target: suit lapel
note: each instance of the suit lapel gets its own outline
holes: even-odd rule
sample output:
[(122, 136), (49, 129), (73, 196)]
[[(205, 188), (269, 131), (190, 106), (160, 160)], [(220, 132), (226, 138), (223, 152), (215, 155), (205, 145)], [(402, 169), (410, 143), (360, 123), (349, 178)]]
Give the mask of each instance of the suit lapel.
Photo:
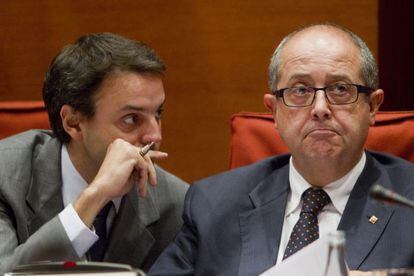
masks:
[(33, 160), (31, 160), (32, 166), (32, 174), (31, 181), (26, 198), (26, 201), (29, 207), (27, 215), (28, 219), (28, 230), (30, 235), (36, 231), (45, 223), (58, 214), (63, 208), (63, 201), (61, 191), (62, 180), (61, 179), (61, 145), (56, 138), (46, 142), (38, 155), (34, 155)]
[(288, 174), (289, 170), (287, 164), (280, 169), (275, 171), (261, 182), (250, 194), (250, 199), (253, 205), (253, 209), (239, 214), (241, 234), (241, 257), (239, 269), (239, 275), (256, 275), (275, 264), (282, 230), (283, 222), (289, 187)]
[(129, 264), (135, 267), (141, 267), (141, 266), (152, 247), (155, 242), (155, 239), (146, 227), (160, 218), (160, 215), (155, 203), (156, 202), (155, 193), (150, 188), (148, 196), (144, 198), (138, 197), (138, 193), (136, 189), (132, 189), (123, 199), (122, 203), (111, 230), (108, 248), (105, 257), (105, 261), (125, 263), (125, 260), (129, 260)]
[[(375, 164), (375, 160), (367, 153), (367, 163), (353, 190), (352, 191), (346, 206), (341, 220), (338, 229), (346, 231), (347, 263), (351, 269), (358, 269), (366, 258), (380, 237), (394, 212), (394, 208), (373, 202), (367, 198), (370, 187), (376, 183), (386, 187), (391, 187), (391, 183), (388, 177), (382, 173)], [(373, 216), (379, 218), (374, 224), (368, 220)]]

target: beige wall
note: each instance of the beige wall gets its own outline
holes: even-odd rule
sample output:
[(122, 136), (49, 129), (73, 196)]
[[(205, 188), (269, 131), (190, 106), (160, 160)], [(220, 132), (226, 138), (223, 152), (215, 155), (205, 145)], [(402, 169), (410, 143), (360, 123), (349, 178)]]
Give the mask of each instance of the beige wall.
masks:
[(275, 46), (286, 33), (304, 24), (322, 21), (329, 21), (346, 26), (361, 36), (372, 50), (377, 54), (377, 0), (324, 1), (320, 0), (273, 1), (269, 0), (193, 1), (130, 0), (112, 1), (75, 1), (71, 0), (45, 1), (19, 0), (15, 1), (3, 1), (0, 5), (0, 100), (40, 100), (43, 75), (50, 61), (63, 45), (72, 42), (80, 35), (91, 32), (114, 32), (144, 41), (152, 46), (166, 61), (168, 68), (166, 81), (167, 99), (163, 128), (164, 140), (163, 149), (171, 154), (169, 159), (160, 164), (189, 182), (227, 169), (230, 140), (229, 121), (231, 114), (241, 111), (265, 111), (262, 102), (262, 95), (268, 91), (266, 78), (268, 61)]

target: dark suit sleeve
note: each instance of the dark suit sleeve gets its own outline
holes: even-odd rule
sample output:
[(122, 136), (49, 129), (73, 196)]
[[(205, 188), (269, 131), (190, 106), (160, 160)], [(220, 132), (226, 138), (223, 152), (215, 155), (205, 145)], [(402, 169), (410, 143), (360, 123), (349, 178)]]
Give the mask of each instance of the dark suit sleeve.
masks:
[(149, 275), (194, 275), (194, 266), (197, 255), (197, 230), (192, 219), (191, 208), (194, 191), (194, 184), (186, 194), (184, 206), (183, 217), (184, 224), (181, 230), (173, 241), (160, 256), (154, 264), (148, 274)]

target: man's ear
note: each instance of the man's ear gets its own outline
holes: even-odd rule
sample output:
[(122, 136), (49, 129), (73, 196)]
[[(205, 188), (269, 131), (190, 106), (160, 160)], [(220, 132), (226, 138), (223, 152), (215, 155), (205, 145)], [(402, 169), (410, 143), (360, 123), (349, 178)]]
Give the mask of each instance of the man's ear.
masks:
[(78, 140), (82, 139), (82, 132), (80, 127), (80, 123), (83, 119), (83, 114), (82, 116), (81, 112), (77, 111), (72, 107), (68, 105), (63, 105), (60, 111), (60, 114), (62, 122), (63, 127), (67, 134), (74, 140)]
[(265, 94), (264, 97), (264, 104), (265, 106), (273, 115), (275, 117), (277, 109), (276, 102), (276, 97), (274, 95), (270, 94)]
[(383, 102), (384, 98), (384, 91), (381, 89), (377, 89), (369, 95), (370, 115), (370, 124), (372, 127), (375, 123), (375, 116), (379, 109), (379, 108)]
[(276, 129), (278, 128), (276, 123), (277, 121), (276, 117), (277, 111), (277, 100), (275, 96), (271, 94), (265, 94), (264, 97), (264, 104), (267, 109), (271, 112), (273, 116), (274, 122)]

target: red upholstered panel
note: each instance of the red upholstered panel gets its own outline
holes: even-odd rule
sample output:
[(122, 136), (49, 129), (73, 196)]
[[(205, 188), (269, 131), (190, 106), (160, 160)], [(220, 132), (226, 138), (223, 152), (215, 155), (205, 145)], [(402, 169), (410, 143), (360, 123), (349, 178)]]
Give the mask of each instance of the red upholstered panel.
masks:
[(49, 129), (50, 127), (47, 113), (45, 109), (42, 101), (9, 101), (5, 102), (0, 102), (0, 139), (26, 130), (33, 129)]
[[(231, 123), (231, 132), (232, 130), (231, 145), (230, 168), (234, 168), (246, 165), (270, 156), (288, 152), (288, 148), (281, 139), (279, 134), (274, 125), (273, 119), (271, 115), (267, 113), (242, 112), (232, 116)], [(379, 112), (376, 117), (376, 125), (370, 128), (366, 144), (366, 148), (372, 150), (388, 152), (414, 162), (414, 111), (399, 111), (397, 112)]]

